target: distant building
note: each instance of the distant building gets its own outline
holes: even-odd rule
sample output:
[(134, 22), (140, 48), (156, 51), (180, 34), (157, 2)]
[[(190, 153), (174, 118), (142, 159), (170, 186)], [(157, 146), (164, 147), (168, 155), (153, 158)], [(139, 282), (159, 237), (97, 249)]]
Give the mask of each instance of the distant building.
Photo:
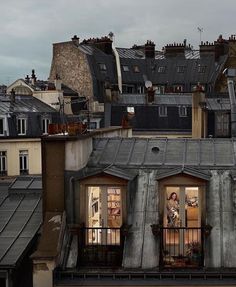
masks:
[[(169, 94), (182, 95), (192, 92), (194, 86), (199, 83), (204, 87), (206, 98), (214, 97), (220, 100), (227, 91), (226, 79), (221, 72), (227, 67), (235, 67), (235, 55), (236, 39), (233, 34), (227, 41), (221, 36), (213, 43), (201, 43), (199, 50), (193, 50), (186, 42), (166, 45), (161, 51), (157, 51), (152, 41), (147, 41), (145, 45), (139, 46), (135, 45), (131, 48), (115, 48), (112, 39), (106, 37), (89, 39), (81, 41), (77, 36), (72, 37), (71, 41), (53, 44), (53, 56), (49, 80), (54, 80), (57, 74), (65, 84), (76, 91), (82, 96), (89, 100), (89, 109), (92, 122), (99, 127), (121, 124), (122, 115), (126, 115), (126, 104), (124, 100), (128, 98), (129, 105), (134, 106), (136, 111), (135, 115), (134, 130), (150, 130), (167, 134), (176, 129), (176, 133), (183, 134), (187, 131), (191, 131), (191, 113), (187, 112), (186, 121), (176, 116), (179, 108), (181, 114), (185, 113), (186, 108), (183, 104), (176, 105), (174, 113), (170, 112), (166, 114), (167, 109), (171, 111), (170, 107), (160, 107), (159, 103), (154, 101), (156, 107), (150, 107), (153, 98), (164, 97)], [(135, 102), (138, 98), (142, 98), (141, 102)], [(147, 119), (152, 116), (152, 121)], [(163, 116), (159, 117), (160, 112)], [(174, 103), (171, 104), (174, 109)]]
[(60, 114), (53, 108), (39, 100), (31, 96), (18, 96), (13, 93), (10, 95), (0, 96), (0, 177), (23, 175), (41, 175), (41, 136), (48, 133), (48, 127), (50, 123), (59, 122), (60, 120)]

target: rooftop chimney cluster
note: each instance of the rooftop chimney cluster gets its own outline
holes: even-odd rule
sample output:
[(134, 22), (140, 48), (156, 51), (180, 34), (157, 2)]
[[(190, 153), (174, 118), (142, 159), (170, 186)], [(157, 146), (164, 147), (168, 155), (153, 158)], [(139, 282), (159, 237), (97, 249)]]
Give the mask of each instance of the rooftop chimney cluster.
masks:
[(145, 53), (145, 57), (148, 58), (155, 58), (155, 43), (150, 40), (147, 40), (146, 44), (144, 45)]
[(37, 78), (35, 74), (35, 70), (33, 68), (32, 70), (31, 79), (28, 74), (27, 76), (26, 74), (25, 81), (29, 84), (35, 85)]
[(104, 37), (98, 38), (94, 38), (84, 39), (82, 42), (82, 44), (88, 44), (96, 46), (96, 47), (104, 52), (104, 53), (112, 55), (112, 42), (113, 42), (109, 37), (105, 36)]

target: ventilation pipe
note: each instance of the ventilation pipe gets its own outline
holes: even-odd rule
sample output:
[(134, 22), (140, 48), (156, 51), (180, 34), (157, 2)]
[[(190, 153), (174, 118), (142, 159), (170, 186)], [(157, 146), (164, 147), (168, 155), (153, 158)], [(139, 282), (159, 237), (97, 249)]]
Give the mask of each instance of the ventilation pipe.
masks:
[(223, 74), (226, 76), (227, 80), (228, 89), (230, 102), (231, 110), (231, 137), (236, 137), (236, 103), (235, 94), (234, 83), (234, 79), (236, 76), (236, 69), (230, 68), (223, 70)]

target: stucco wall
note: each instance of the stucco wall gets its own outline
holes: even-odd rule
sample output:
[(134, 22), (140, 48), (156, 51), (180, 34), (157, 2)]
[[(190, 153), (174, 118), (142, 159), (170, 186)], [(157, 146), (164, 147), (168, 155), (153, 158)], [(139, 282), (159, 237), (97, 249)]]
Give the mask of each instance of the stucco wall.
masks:
[(33, 274), (33, 286), (36, 287), (52, 287), (53, 285), (53, 269), (55, 268), (55, 264), (54, 261), (42, 260), (36, 260), (34, 261)]
[(8, 176), (14, 176), (19, 175), (20, 168), (19, 165), (19, 151), (22, 150), (28, 150), (29, 168), (29, 174), (41, 174), (41, 140), (39, 139), (25, 139), (19, 140), (21, 139), (9, 140), (0, 140), (0, 151), (7, 151), (7, 164)]

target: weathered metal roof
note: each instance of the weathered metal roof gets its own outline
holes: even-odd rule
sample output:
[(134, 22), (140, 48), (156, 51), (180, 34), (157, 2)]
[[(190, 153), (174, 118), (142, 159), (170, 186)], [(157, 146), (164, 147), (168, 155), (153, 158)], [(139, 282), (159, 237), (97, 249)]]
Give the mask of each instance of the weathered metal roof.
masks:
[(11, 102), (9, 96), (4, 96), (6, 97), (0, 97), (0, 114), (13, 113), (18, 113), (37, 112), (44, 113), (51, 112), (57, 112), (57, 111), (48, 105), (37, 99), (31, 96), (16, 96), (15, 98), (15, 102)]
[[(17, 262), (21, 257), (26, 250), (29, 245), (39, 229), (41, 224), (42, 220), (41, 194), (32, 193), (26, 192), (27, 193), (13, 194), (4, 192), (0, 192), (0, 261), (0, 266), (5, 267), (11, 267), (15, 266)], [(0, 186), (0, 191), (1, 191), (2, 186)]]
[[(154, 105), (179, 106), (192, 106), (192, 96), (189, 92), (184, 94), (165, 94), (155, 95), (154, 98)], [(121, 94), (116, 102), (113, 102), (112, 105), (145, 105), (146, 103), (146, 95), (144, 94)], [(229, 98), (206, 98), (206, 106), (208, 110), (230, 110), (230, 103)]]
[(87, 165), (89, 167), (100, 167), (111, 166), (131, 168), (156, 168), (180, 166), (183, 167), (193, 167), (213, 169), (218, 168), (235, 168), (236, 158), (236, 140), (232, 139), (159, 139), (153, 138), (149, 139), (135, 138), (105, 138), (101, 139), (94, 139), (94, 148)]

